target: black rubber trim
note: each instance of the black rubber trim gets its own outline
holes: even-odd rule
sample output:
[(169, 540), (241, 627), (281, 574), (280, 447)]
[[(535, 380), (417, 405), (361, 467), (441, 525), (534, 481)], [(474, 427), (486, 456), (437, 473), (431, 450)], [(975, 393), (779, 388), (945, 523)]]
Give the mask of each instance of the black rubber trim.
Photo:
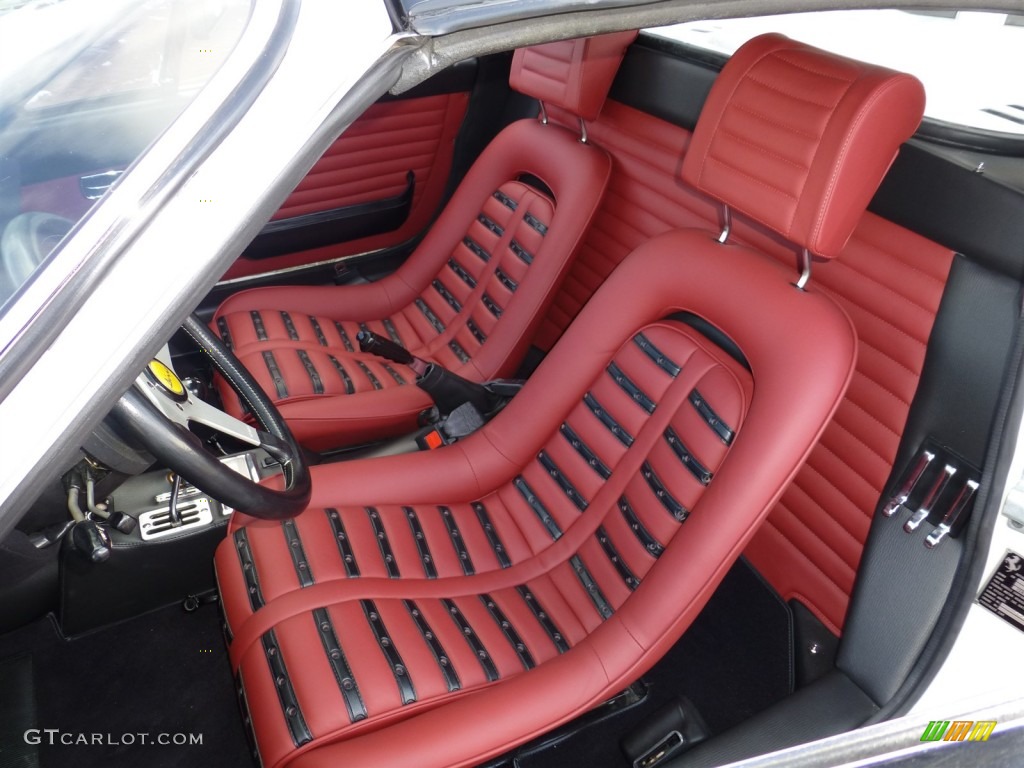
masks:
[(410, 614), (421, 635), (431, 651), (445, 680), (448, 692), (454, 692), (461, 689), (461, 682), (448, 654), (418, 607), (412, 600), (407, 599), (402, 601)]
[(486, 309), (496, 318), (501, 318), (503, 311), (501, 307), (486, 293), (481, 296), (481, 300)]
[(485, 262), (490, 261), (490, 253), (471, 238), (467, 236), (463, 238), (463, 244), (473, 253), (479, 258)]
[(444, 333), (445, 326), (429, 307), (423, 299), (418, 297), (415, 301), (415, 305), (438, 333)]
[(494, 682), (500, 679), (499, 673), (489, 653), (486, 648), (453, 600), (446, 598), (441, 601), (478, 660), (488, 680)]
[(318, 341), (321, 346), (329, 346), (328, 340), (327, 340), (322, 328), (319, 323), (316, 317), (310, 315), (308, 318), (310, 322)]
[(462, 363), (468, 363), (470, 360), (470, 356), (462, 346), (457, 341), (453, 340), (448, 343), (449, 348)]
[(633, 444), (634, 439), (608, 412), (590, 392), (584, 394), (584, 402), (590, 410), (613, 435), (622, 443), (628, 447)]
[(534, 257), (513, 238), (509, 243), (509, 249), (523, 262), (528, 265), (532, 264)]
[(301, 349), (297, 351), (297, 355), (308, 375), (310, 379), (314, 394), (324, 394), (324, 388), (322, 380), (315, 366), (306, 351)]
[(368, 715), (367, 709), (358, 688), (356, 681), (338, 640), (331, 618), (326, 608), (317, 608), (312, 614), (326, 654), (345, 704), (350, 722), (354, 723), (365, 719)]
[(580, 511), (585, 511), (589, 503), (580, 493), (546, 452), (542, 450), (537, 457), (538, 461), (552, 479), (553, 478), (558, 485), (566, 495)]
[(570, 558), (569, 563), (583, 587), (592, 601), (599, 614), (606, 620), (614, 614), (612, 610), (596, 581), (584, 564), (580, 555), (577, 554)]
[(633, 401), (647, 412), (652, 414), (656, 407), (656, 403), (622, 371), (615, 362), (610, 362), (606, 369), (611, 378), (628, 394)]
[(555, 541), (562, 536), (562, 531), (557, 523), (544, 506), (540, 499), (533, 491), (522, 476), (518, 476), (513, 480), (513, 484), (550, 534)]
[(512, 563), (484, 505), (480, 502), (474, 502), (472, 506), (482, 527), (490, 545), (495, 554), (500, 566), (504, 569), (510, 567)]
[(364, 507), (368, 516), (378, 544), (381, 556), (387, 571), (390, 578), (400, 578), (400, 572), (384, 526), (378, 510), (374, 507)]
[(525, 585), (518, 585), (516, 589), (539, 623), (551, 639), (559, 654), (567, 652), (570, 648), (564, 636), (533, 594)]
[(370, 627), (384, 656), (391, 668), (398, 687), (403, 706), (414, 703), (417, 699), (415, 690), (407, 668), (402, 658), (389, 634), (376, 606), (372, 600), (365, 599), (360, 601)]
[(355, 390), (353, 382), (350, 376), (337, 359), (332, 355), (327, 355), (330, 361), (341, 378), (345, 386), (346, 392), (348, 394), (353, 394)]
[(404, 344), (393, 322), (390, 318), (384, 318), (381, 322), (384, 327), (386, 332), (391, 340), (397, 344), (402, 345)]
[(283, 715), (294, 745), (298, 747), (310, 742), (313, 738), (299, 706), (274, 630), (272, 628), (261, 637), (264, 651), (277, 692)]
[(282, 310), (279, 312), (287, 333), (290, 340), (298, 341), (300, 338), (298, 332), (290, 315), (287, 311)]
[(608, 479), (611, 475), (611, 471), (604, 463), (594, 452), (575, 432), (567, 423), (563, 422), (560, 427), (560, 432), (562, 435), (592, 469), (603, 479)]
[(494, 190), (493, 197), (503, 204), (506, 207), (513, 211), (517, 210), (518, 206), (518, 202), (500, 190)]
[(394, 379), (397, 384), (404, 385), (407, 383), (404, 377), (388, 363), (382, 363), (382, 366), (387, 373)]
[(250, 310), (250, 318), (252, 323), (258, 340), (263, 341), (269, 340), (260, 312), (256, 310)]
[(548, 226), (542, 222), (535, 216), (528, 212), (524, 217), (524, 221), (533, 229), (543, 236), (547, 234), (548, 230)]
[(349, 352), (354, 352), (354, 347), (351, 340), (343, 326), (339, 321), (334, 321), (334, 325), (345, 350)]
[(494, 234), (500, 237), (504, 234), (504, 228), (500, 225), (492, 220), (489, 216), (481, 212), (477, 217), (477, 221), (483, 225), (487, 229)]
[(218, 317), (216, 322), (221, 339), (225, 345), (229, 350), (233, 348), (233, 346), (229, 329), (226, 318), (222, 317)]
[(244, 681), (240, 670), (235, 676), (235, 690), (242, 717), (242, 721), (251, 755), (255, 761), (255, 765), (262, 766), (263, 762), (259, 750), (252, 724), (251, 712), (245, 691)]
[(326, 508), (326, 512), (346, 573), (347, 577), (360, 577), (360, 572), (353, 549), (339, 511), (333, 508)]
[(440, 280), (435, 278), (432, 282), (432, 286), (435, 290), (456, 313), (462, 312), (462, 305), (452, 294)]
[(265, 604), (260, 587), (259, 580), (247, 534), (245, 527), (238, 529), (233, 535), (237, 552), (245, 583), (251, 609), (255, 612), (262, 608)]
[(380, 381), (376, 376), (363, 361), (357, 360), (356, 365), (360, 368), (371, 384), (374, 390), (380, 390), (384, 388)]
[(414, 509), (407, 506), (402, 509), (406, 515), (424, 570), (425, 576), (429, 579), (433, 579), (437, 577), (437, 570), (424, 533), (422, 526)]
[(458, 525), (449, 507), (445, 506), (439, 506), (438, 509), (445, 524), (450, 539), (463, 571), (464, 575), (472, 575), (476, 572), (473, 563)]
[(474, 320), (468, 318), (467, 323), (467, 328), (480, 345), (485, 344), (487, 337), (478, 327)]
[(472, 289), (477, 286), (477, 280), (453, 257), (449, 259), (447, 263), (449, 267), (464, 283)]
[(403, 225), (410, 213), (415, 189), (415, 174), (411, 170), (406, 173), (406, 187), (400, 194), (387, 198), (275, 220), (267, 223), (241, 256), (248, 260), (258, 260), (311, 249), (394, 231)]
[(663, 434), (664, 439), (680, 461), (686, 468), (703, 486), (707, 486), (713, 478), (713, 473), (705, 467), (694, 455), (685, 444), (681, 438), (672, 427), (668, 427)]
[(719, 437), (726, 445), (731, 445), (735, 435), (734, 430), (726, 424), (710, 406), (698, 390), (695, 389), (690, 392), (688, 399), (690, 403), (705, 422)]
[(495, 276), (504, 287), (506, 287), (509, 291), (514, 293), (518, 287), (518, 283), (510, 277), (499, 267), (495, 271)]
[(677, 500), (671, 495), (658, 476), (649, 462), (645, 461), (642, 466), (641, 473), (654, 495), (671, 515), (679, 522), (684, 522), (689, 515), (689, 511)]
[(268, 350), (262, 351), (262, 356), (267, 369), (273, 381), (278, 399), (288, 398), (288, 390), (284, 379), (273, 353)]
[(703, 336), (726, 353), (748, 371), (752, 370), (749, 362), (737, 344), (724, 332), (703, 318), (691, 312), (681, 311), (670, 315), (667, 319), (676, 321), (688, 326)]
[(653, 557), (658, 558), (664, 552), (664, 546), (648, 531), (639, 518), (626, 497), (622, 496), (618, 500), (617, 505), (628, 526), (641, 544)]
[(681, 367), (661, 351), (643, 334), (640, 333), (635, 335), (633, 339), (637, 346), (646, 353), (649, 358), (657, 365), (674, 378), (682, 371)]
[(282, 528), (286, 543), (287, 543), (293, 564), (300, 587), (305, 588), (313, 585), (315, 581), (312, 573), (294, 520), (284, 520), (282, 524)]
[(529, 670), (537, 665), (528, 648), (510, 621), (492, 597), (487, 594), (482, 594), (479, 598), (503, 633), (517, 655), (525, 670)]
[(634, 590), (639, 585), (640, 581), (622, 559), (615, 547), (609, 535), (603, 526), (599, 526), (596, 531), (595, 535), (603, 550), (629, 589)]

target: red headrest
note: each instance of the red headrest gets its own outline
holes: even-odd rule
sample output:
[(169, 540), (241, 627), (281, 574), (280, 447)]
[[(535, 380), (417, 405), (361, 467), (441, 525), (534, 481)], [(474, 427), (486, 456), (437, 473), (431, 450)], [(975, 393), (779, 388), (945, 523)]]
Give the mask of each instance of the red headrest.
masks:
[(919, 80), (909, 75), (834, 55), (773, 33), (750, 40), (730, 59), (715, 82), (700, 117), (682, 167), (683, 180), (821, 257), (835, 257), (842, 249), (896, 155), (899, 147), (918, 127), (924, 110), (924, 90)]
[(638, 34), (635, 30), (592, 37), (561, 41), (519, 49), (515, 52), (510, 75), (510, 84), (513, 89), (546, 103), (561, 107), (586, 120), (597, 119), (626, 50)]

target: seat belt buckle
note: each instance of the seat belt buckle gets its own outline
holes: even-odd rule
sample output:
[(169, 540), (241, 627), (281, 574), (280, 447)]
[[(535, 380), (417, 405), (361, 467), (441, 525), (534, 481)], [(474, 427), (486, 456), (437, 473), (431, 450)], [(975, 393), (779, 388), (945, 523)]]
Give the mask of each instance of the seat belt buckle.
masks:
[(421, 434), (416, 438), (416, 442), (420, 450), (433, 450), (448, 445), (438, 427), (434, 427)]

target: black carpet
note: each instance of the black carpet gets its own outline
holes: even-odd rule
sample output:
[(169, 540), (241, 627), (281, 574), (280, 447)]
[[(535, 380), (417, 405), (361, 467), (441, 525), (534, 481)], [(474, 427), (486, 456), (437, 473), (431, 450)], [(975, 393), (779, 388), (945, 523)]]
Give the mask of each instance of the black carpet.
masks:
[[(30, 733), (42, 768), (171, 768), (199, 766), (250, 768), (252, 764), (237, 705), (216, 606), (206, 604), (191, 614), (174, 605), (70, 641), (61, 638), (48, 618), (0, 637), (0, 675), (7, 669), (24, 669), (26, 656), (30, 657), (34, 689), (34, 719), (30, 694), (5, 687), (0, 692), (0, 712), (15, 711), (21, 722), (33, 722), (39, 733)], [(15, 743), (8, 742), (10, 728), (3, 729), (0, 756), (27, 740), (20, 726)], [(165, 737), (173, 743), (165, 745), (155, 743)], [(59, 733), (47, 734), (44, 729), (59, 729)]]

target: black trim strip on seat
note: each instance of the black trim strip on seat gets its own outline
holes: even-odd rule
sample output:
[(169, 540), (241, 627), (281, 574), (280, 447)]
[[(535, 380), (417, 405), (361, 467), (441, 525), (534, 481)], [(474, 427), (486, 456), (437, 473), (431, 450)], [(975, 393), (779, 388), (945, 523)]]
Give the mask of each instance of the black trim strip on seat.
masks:
[(235, 690), (242, 716), (242, 721), (251, 755), (258, 767), (263, 765), (262, 755), (261, 757), (252, 724), (251, 709), (249, 706), (245, 690), (244, 682), (240, 669), (235, 676)]
[(216, 322), (219, 334), (223, 342), (228, 349), (232, 349), (233, 345), (228, 325), (225, 317), (218, 317)]
[(689, 515), (689, 511), (677, 500), (672, 496), (655, 472), (649, 462), (645, 461), (642, 466), (641, 473), (651, 490), (668, 512), (679, 522), (684, 522)]
[(402, 508), (406, 516), (423, 565), (425, 576), (429, 579), (433, 579), (437, 577), (437, 571), (421, 524), (415, 511), (412, 507), (406, 506)]
[(489, 682), (494, 682), (500, 679), (499, 673), (489, 653), (486, 648), (453, 600), (444, 597), (442, 602), (479, 662)]
[(491, 257), (490, 253), (471, 238), (467, 236), (464, 237), (462, 242), (470, 251), (484, 262), (488, 262)]
[(308, 318), (310, 322), (318, 341), (321, 346), (329, 346), (328, 341), (316, 317), (310, 315)]
[(480, 330), (475, 321), (470, 318), (467, 321), (467, 328), (476, 340), (481, 344), (486, 343), (487, 336)]
[(617, 384), (629, 395), (632, 400), (649, 413), (653, 413), (656, 407), (656, 403), (641, 389), (619, 368), (614, 361), (609, 363), (606, 369), (608, 373)]
[(482, 303), (495, 318), (501, 318), (503, 311), (501, 307), (486, 293), (484, 293), (481, 298)]
[(420, 633), (432, 653), (445, 680), (448, 692), (454, 692), (461, 689), (461, 682), (448, 654), (418, 607), (413, 600), (405, 599), (403, 603), (410, 614)]
[(281, 310), (279, 313), (287, 333), (290, 340), (298, 341), (300, 338), (298, 332), (290, 315), (287, 311)]
[(634, 439), (608, 412), (589, 391), (584, 396), (584, 402), (590, 410), (613, 435), (621, 442), (628, 447), (633, 444)]
[(533, 256), (514, 239), (509, 241), (509, 249), (523, 262), (528, 265), (532, 264), (533, 260)]
[(642, 546), (656, 559), (664, 552), (664, 546), (648, 531), (639, 518), (626, 497), (622, 496), (618, 500), (617, 505), (628, 526)]
[(583, 562), (579, 553), (570, 558), (569, 562), (581, 584), (587, 593), (602, 618), (607, 619), (614, 615), (610, 606), (597, 583)]
[(349, 352), (354, 352), (355, 350), (350, 338), (342, 325), (339, 321), (334, 321), (334, 325), (342, 342), (344, 349)]
[(278, 398), (286, 398), (288, 395), (288, 390), (286, 384), (272, 352), (268, 350), (261, 353), (267, 368), (272, 378)]
[(400, 578), (400, 573), (399, 568), (378, 510), (374, 507), (365, 507), (368, 516), (374, 531), (382, 558), (390, 578)]
[(559, 654), (567, 652), (570, 647), (564, 636), (534, 595), (525, 585), (520, 585), (515, 588), (554, 644)]
[(259, 584), (259, 580), (247, 534), (245, 527), (239, 529), (233, 534), (251, 608), (254, 612), (262, 608), (265, 604)]
[(404, 344), (393, 322), (390, 318), (385, 318), (381, 321), (390, 339), (397, 344), (402, 345)]
[(354, 385), (350, 376), (337, 359), (332, 355), (328, 355), (329, 359), (342, 379), (345, 386), (346, 392), (348, 394), (353, 394), (355, 390)]
[(726, 424), (709, 405), (706, 400), (697, 389), (693, 389), (688, 396), (688, 400), (708, 426), (712, 429), (727, 446), (731, 444), (735, 435), (735, 431)]
[(482, 527), (490, 545), (495, 554), (500, 566), (504, 569), (510, 567), (512, 563), (484, 505), (480, 502), (474, 502), (472, 506)]
[(645, 352), (652, 361), (674, 378), (681, 372), (681, 367), (663, 353), (642, 333), (638, 333), (632, 338), (638, 347)]
[(461, 312), (462, 308), (461, 304), (440, 280), (435, 278), (431, 284), (435, 290), (456, 313)]
[(617, 571), (629, 589), (634, 590), (639, 585), (640, 581), (623, 560), (616, 549), (606, 529), (602, 526), (598, 526), (595, 535), (604, 552), (615, 567)]
[(702, 485), (707, 486), (713, 478), (713, 473), (705, 467), (692, 453), (672, 427), (668, 427), (662, 435), (679, 460), (687, 469)]
[(495, 276), (503, 286), (504, 286), (511, 292), (515, 292), (518, 287), (518, 282), (513, 279), (499, 267), (495, 271)]
[(544, 506), (537, 495), (533, 491), (522, 476), (517, 476), (513, 481), (514, 485), (548, 531), (555, 541), (562, 536), (562, 531), (557, 523)]
[(449, 348), (462, 363), (467, 363), (470, 361), (470, 357), (463, 347), (455, 340), (451, 340), (448, 344)]
[(518, 206), (518, 202), (500, 190), (495, 190), (493, 193), (493, 197), (500, 201), (503, 205), (513, 211), (517, 210)]
[(297, 354), (311, 381), (314, 394), (324, 394), (324, 388), (322, 380), (315, 366), (306, 351), (299, 349)]
[(381, 390), (383, 387), (380, 381), (363, 361), (357, 360), (355, 364), (360, 368), (375, 390)]
[(450, 269), (468, 286), (472, 289), (477, 286), (477, 280), (453, 257), (448, 259), (447, 263)]
[(388, 363), (382, 363), (382, 366), (387, 373), (393, 378), (398, 385), (405, 385), (406, 381), (402, 375)]
[(550, 477), (552, 477), (566, 495), (580, 511), (585, 511), (588, 506), (588, 502), (565, 475), (549, 455), (542, 449), (537, 456), (538, 461)]
[(472, 575), (476, 572), (473, 563), (458, 525), (449, 507), (445, 506), (437, 506), (445, 525), (450, 539), (463, 571), (465, 575)]
[(483, 225), (487, 229), (494, 234), (500, 237), (504, 234), (504, 228), (484, 213), (482, 211), (477, 217), (477, 221)]
[(282, 521), (282, 528), (300, 586), (304, 588), (311, 586), (315, 583), (294, 519)]
[(403, 705), (414, 703), (417, 699), (415, 690), (407, 668), (391, 637), (388, 632), (376, 606), (372, 600), (364, 599), (360, 601), (366, 618), (383, 654), (390, 665), (397, 684)]
[(562, 435), (591, 468), (603, 479), (608, 479), (611, 475), (611, 471), (589, 446), (588, 447), (572, 428), (564, 421), (559, 428)]
[(283, 658), (274, 630), (270, 629), (262, 637), (262, 643), (265, 655), (278, 696), (281, 709), (294, 745), (299, 747), (311, 741), (313, 737), (302, 713)]
[(444, 332), (445, 328), (444, 324), (429, 307), (423, 299), (419, 297), (413, 302), (438, 334)]
[(525, 670), (529, 670), (537, 665), (525, 643), (512, 624), (493, 598), (487, 594), (481, 594), (479, 598), (501, 630), (517, 655)]
[(356, 561), (353, 549), (340, 514), (337, 509), (327, 507), (326, 511), (345, 570), (348, 577), (360, 577), (360, 571)]
[(532, 228), (543, 236), (547, 234), (548, 230), (548, 226), (542, 222), (535, 216), (528, 212), (524, 217), (524, 221)]
[(356, 681), (342, 649), (327, 609), (321, 607), (314, 610), (312, 614), (326, 654), (345, 704), (351, 724), (360, 721), (368, 716), (367, 709), (358, 688)]
[(259, 311), (255, 310), (250, 310), (250, 318), (255, 330), (258, 340), (263, 341), (269, 340), (266, 332), (262, 317)]

